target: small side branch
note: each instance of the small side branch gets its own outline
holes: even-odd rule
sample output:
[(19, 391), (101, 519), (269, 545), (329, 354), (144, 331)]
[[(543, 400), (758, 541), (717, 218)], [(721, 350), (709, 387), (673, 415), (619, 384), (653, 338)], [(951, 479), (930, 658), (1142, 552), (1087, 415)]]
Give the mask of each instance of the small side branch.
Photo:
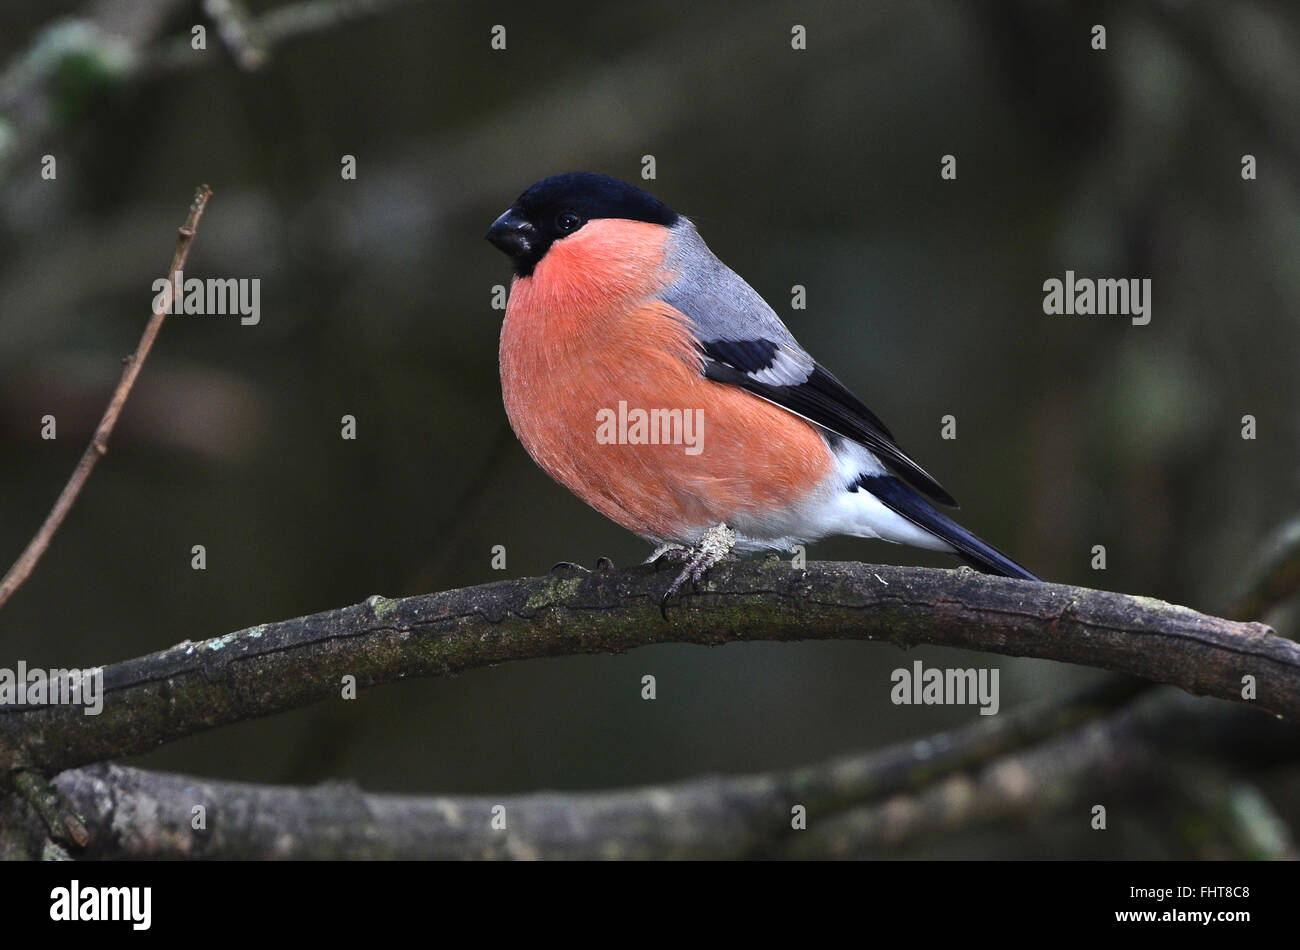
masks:
[[(122, 377), (94, 434), (78, 465), (41, 526), (24, 551), (0, 582), (0, 608), (33, 571), (82, 490), (95, 466), (108, 449), (108, 441), (144, 363), (157, 337), (168, 309), (155, 307), (135, 352), (126, 358)], [(177, 272), (183, 269), (200, 220), (212, 193), (208, 186), (202, 185), (197, 190), (186, 221), (179, 229), (179, 237), (168, 274), (168, 286), (172, 286)]]
[(1239, 586), (1239, 591), (1233, 603), (1225, 613), (1232, 618), (1257, 618), (1296, 595), (1300, 590), (1300, 515), (1282, 524), (1262, 547), (1261, 552)]

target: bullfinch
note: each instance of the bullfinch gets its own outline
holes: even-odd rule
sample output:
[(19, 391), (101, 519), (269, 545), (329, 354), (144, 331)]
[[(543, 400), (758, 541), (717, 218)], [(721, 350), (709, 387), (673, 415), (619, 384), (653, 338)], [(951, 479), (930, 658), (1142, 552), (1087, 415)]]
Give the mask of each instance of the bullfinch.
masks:
[(878, 417), (804, 350), (763, 297), (711, 252), (690, 220), (639, 188), (609, 176), (579, 172), (546, 177), (528, 188), (491, 226), (486, 239), (511, 258), (514, 270), (499, 346), (501, 384), (508, 421), (529, 455), (549, 475), (610, 519), (659, 546), (650, 562), (673, 550), (686, 561), (660, 607), (688, 580), (696, 581), (731, 550), (785, 549), (833, 534), (879, 539), (950, 553), (989, 573), (1037, 581), (1032, 573), (949, 518), (934, 505), (956, 506), (955, 499), (904, 451)]

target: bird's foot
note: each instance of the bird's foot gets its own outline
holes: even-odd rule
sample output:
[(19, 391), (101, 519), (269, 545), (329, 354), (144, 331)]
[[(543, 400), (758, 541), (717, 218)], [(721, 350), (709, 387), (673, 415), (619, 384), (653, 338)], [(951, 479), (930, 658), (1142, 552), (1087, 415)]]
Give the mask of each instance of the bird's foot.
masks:
[[(560, 561), (551, 566), (549, 572), (552, 576), (561, 573), (580, 573), (589, 574), (593, 572), (584, 566), (570, 561)], [(609, 557), (601, 556), (596, 560), (596, 571), (611, 571), (615, 569), (615, 564)]]
[(661, 601), (661, 615), (667, 620), (667, 602), (689, 580), (694, 586), (708, 570), (727, 557), (735, 546), (735, 533), (723, 523), (711, 526), (701, 540), (690, 552), (686, 565), (669, 587)]

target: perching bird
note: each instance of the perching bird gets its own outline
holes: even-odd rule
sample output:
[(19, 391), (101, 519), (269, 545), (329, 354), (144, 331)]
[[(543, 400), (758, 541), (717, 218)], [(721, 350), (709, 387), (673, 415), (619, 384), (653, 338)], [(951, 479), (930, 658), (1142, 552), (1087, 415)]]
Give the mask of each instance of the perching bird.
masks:
[(618, 179), (590, 173), (569, 173), (541, 179), (492, 224), (486, 238), (512, 259), (515, 271), (500, 339), (500, 371), (506, 414), (523, 447), (543, 470), (605, 516), (660, 546), (650, 560), (681, 547), (687, 561), (660, 606), (688, 579), (695, 581), (732, 550), (786, 549), (833, 534), (875, 538), (951, 553), (986, 572), (1037, 581), (1033, 574), (947, 517), (925, 498), (954, 507), (955, 500), (902, 449), (877, 417), (801, 347), (768, 303), (710, 251), (691, 222), (654, 197)]

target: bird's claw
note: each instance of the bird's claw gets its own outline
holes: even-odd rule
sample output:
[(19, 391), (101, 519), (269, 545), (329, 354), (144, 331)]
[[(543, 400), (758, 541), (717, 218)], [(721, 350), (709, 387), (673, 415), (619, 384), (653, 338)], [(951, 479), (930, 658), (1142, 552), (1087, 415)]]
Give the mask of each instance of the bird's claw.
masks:
[[(574, 562), (563, 560), (555, 563), (548, 572), (553, 575), (562, 572), (579, 572), (585, 574), (592, 574), (592, 570)], [(602, 572), (612, 571), (616, 569), (612, 559), (602, 555), (596, 560), (595, 570)]]
[(710, 569), (729, 555), (735, 545), (735, 533), (724, 524), (720, 523), (709, 528), (696, 548), (690, 549), (682, 549), (690, 555), (682, 570), (670, 585), (661, 600), (660, 607), (663, 618), (667, 620), (667, 603), (689, 579), (693, 587)]
[(563, 560), (557, 562), (551, 566), (548, 573), (554, 575), (564, 572), (579, 572), (590, 575), (591, 571), (582, 565), (567, 560)]

